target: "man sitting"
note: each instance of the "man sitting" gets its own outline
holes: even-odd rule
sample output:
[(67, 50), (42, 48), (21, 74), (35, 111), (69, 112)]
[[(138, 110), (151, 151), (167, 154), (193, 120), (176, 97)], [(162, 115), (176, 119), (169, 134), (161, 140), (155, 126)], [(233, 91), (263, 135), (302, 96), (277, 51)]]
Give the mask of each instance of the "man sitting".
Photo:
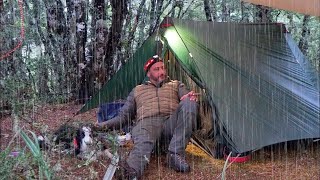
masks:
[(149, 79), (146, 83), (136, 86), (129, 95), (124, 105), (121, 109), (119, 115), (105, 122), (99, 123), (100, 126), (105, 126), (108, 128), (118, 128), (122, 123), (126, 122), (130, 119), (137, 118), (137, 123), (132, 130), (132, 135), (134, 146), (129, 155), (124, 166), (127, 176), (131, 178), (136, 177), (141, 177), (150, 157), (157, 140), (163, 137), (168, 148), (168, 152), (167, 156), (168, 166), (179, 172), (190, 172), (190, 167), (185, 159), (185, 149), (196, 124), (197, 110), (196, 94), (192, 91), (188, 91), (184, 84), (176, 80), (169, 80), (166, 74), (166, 70), (163, 61), (156, 55), (149, 59), (145, 63), (144, 68)]

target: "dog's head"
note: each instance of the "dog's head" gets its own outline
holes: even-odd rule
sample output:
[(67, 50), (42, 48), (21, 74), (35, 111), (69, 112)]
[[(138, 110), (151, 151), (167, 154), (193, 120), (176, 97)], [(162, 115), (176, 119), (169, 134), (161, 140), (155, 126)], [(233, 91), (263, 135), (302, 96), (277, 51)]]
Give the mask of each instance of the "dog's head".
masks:
[(86, 126), (82, 126), (82, 127), (78, 129), (76, 133), (76, 137), (74, 139), (74, 143), (75, 151), (76, 155), (87, 150), (88, 146), (88, 145), (92, 144), (93, 140), (92, 139), (92, 132), (90, 127)]

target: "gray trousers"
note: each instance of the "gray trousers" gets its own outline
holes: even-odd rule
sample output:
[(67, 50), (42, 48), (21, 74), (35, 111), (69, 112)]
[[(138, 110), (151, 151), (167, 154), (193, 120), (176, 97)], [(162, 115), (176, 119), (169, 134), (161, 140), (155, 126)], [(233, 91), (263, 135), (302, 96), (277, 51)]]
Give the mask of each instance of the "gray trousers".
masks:
[(197, 109), (198, 104), (194, 101), (190, 101), (189, 99), (184, 99), (186, 100), (181, 101), (177, 109), (171, 116), (167, 117), (153, 117), (147, 118), (140, 120), (137, 124), (132, 130), (132, 137), (134, 142), (134, 146), (128, 157), (127, 162), (131, 168), (135, 169), (139, 176), (141, 176), (150, 158), (151, 153), (155, 145), (157, 140), (163, 139), (164, 145), (168, 145), (168, 151), (171, 153), (176, 153), (181, 155), (185, 155), (185, 149), (190, 139), (192, 132), (196, 125)]

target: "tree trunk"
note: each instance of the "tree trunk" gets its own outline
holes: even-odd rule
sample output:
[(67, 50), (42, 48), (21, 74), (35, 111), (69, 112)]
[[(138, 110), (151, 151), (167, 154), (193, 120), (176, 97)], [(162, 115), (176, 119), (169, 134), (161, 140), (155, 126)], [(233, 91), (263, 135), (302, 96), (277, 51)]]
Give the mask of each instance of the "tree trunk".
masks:
[(87, 35), (86, 11), (85, 8), (86, 8), (86, 4), (85, 0), (80, 0), (82, 1), (74, 1), (75, 3), (76, 27), (76, 56), (78, 69), (77, 67), (77, 73), (80, 77), (79, 78), (79, 82), (80, 84), (78, 90), (78, 97), (79, 103), (83, 103), (88, 99), (89, 99), (91, 93), (90, 92), (92, 87), (89, 87), (89, 82), (88, 71), (80, 66), (81, 63), (85, 65), (87, 64), (85, 60), (85, 51)]
[[(0, 32), (5, 32), (4, 30), (5, 24), (5, 20), (6, 18), (4, 16), (5, 13), (3, 7), (4, 3), (3, 5), (3, 0), (0, 0)], [(5, 41), (5, 36), (0, 36), (0, 45), (1, 43), (0, 50), (0, 58), (3, 56), (5, 51), (4, 50), (4, 46), (6, 39)], [(1, 62), (2, 59), (0, 59)]]
[[(38, 92), (39, 96), (44, 96), (49, 94), (49, 89), (48, 84), (49, 80), (48, 73), (48, 68), (45, 62), (42, 62), (38, 67), (39, 71)], [(40, 12), (39, 11), (38, 6), (34, 6), (33, 9), (34, 21), (35, 25), (37, 28), (37, 32), (40, 38), (45, 49), (44, 51), (45, 57), (49, 57), (49, 59), (52, 55), (51, 52), (51, 48), (41, 28), (40, 22), (40, 18), (39, 16)], [(37, 0), (32, 0), (32, 3), (35, 4), (39, 4), (39, 1)], [(41, 60), (42, 58), (42, 52), (41, 54)]]
[(4, 4), (3, 0), (0, 0), (0, 19), (1, 17), (1, 13), (3, 12), (4, 8)]
[(9, 31), (15, 32), (16, 29), (12, 29), (15, 27), (16, 14), (15, 6), (17, 6), (18, 5), (14, 2), (10, 3), (7, 3), (5, 11), (4, 8), (1, 14), (0, 12), (0, 27), (1, 31), (0, 32), (4, 34), (0, 36), (0, 57), (0, 61), (4, 60), (5, 58), (8, 62), (8, 68), (13, 63), (9, 62), (13, 59), (13, 53), (7, 54), (10, 50), (14, 49), (14, 48), (18, 43), (20, 38), (16, 36), (19, 36), (18, 33), (13, 34)]
[(226, 0), (222, 0), (221, 3), (222, 9), (222, 13), (221, 18), (222, 22), (226, 22), (228, 18), (228, 13), (229, 15), (227, 7)]
[(105, 8), (105, 4), (104, 0), (94, 0), (94, 6), (93, 19), (97, 20), (101, 19), (105, 20), (106, 18)]
[(94, 31), (94, 35), (93, 56), (93, 62), (90, 62), (89, 66), (86, 67), (88, 72), (89, 67), (91, 70), (90, 78), (94, 85), (92, 85), (98, 88), (96, 89), (100, 89), (104, 83), (105, 83), (107, 78), (104, 53), (106, 52), (106, 41), (108, 33), (107, 22), (108, 21), (104, 20), (105, 16), (105, 8), (101, 8), (101, 7), (105, 7), (104, 1), (102, 0), (96, 0), (94, 8), (96, 13), (95, 14), (96, 19), (92, 19), (95, 24), (93, 27), (95, 27)]
[(145, 4), (146, 0), (142, 0), (137, 11), (137, 14), (135, 18), (134, 23), (132, 27), (129, 32), (128, 39), (128, 52), (129, 52), (126, 57), (126, 60), (131, 54), (130, 49), (134, 49), (132, 47), (132, 43), (135, 36), (134, 37), (137, 28), (140, 21), (140, 19), (141, 13)]
[[(149, 37), (151, 35), (152, 35), (157, 28), (159, 24), (160, 20), (160, 16), (162, 15), (163, 9), (162, 10), (163, 4), (163, 0), (158, 0), (156, 4), (153, 3), (151, 11), (151, 14), (152, 18), (150, 18)], [(175, 4), (174, 6), (173, 10), (175, 8)]]
[(57, 47), (55, 52), (56, 54), (57, 52), (59, 60), (55, 60), (59, 62), (58, 67), (59, 69), (57, 70), (58, 74), (61, 74), (61, 77), (58, 77), (58, 82), (57, 82), (59, 90), (59, 92), (64, 93), (68, 93), (68, 85), (69, 83), (65, 77), (66, 77), (66, 71), (67, 67), (64, 66), (66, 61), (67, 56), (65, 56), (67, 52), (66, 53), (65, 45), (67, 37), (66, 38), (66, 33), (65, 33), (67, 29), (66, 18), (64, 12), (64, 5), (60, 2), (62, 1), (57, 1), (57, 20), (58, 24), (55, 32), (58, 38), (58, 42)]
[(209, 0), (204, 0), (204, 9), (207, 21), (213, 21), (212, 15), (212, 11), (209, 4)]
[(76, 47), (75, 43), (76, 31), (77, 27), (76, 22), (75, 9), (74, 0), (68, 0), (67, 2), (66, 0), (67, 8), (67, 29), (65, 33), (65, 40), (64, 38), (65, 45), (64, 43), (65, 62), (64, 66), (66, 67), (66, 78), (69, 83), (68, 88), (72, 95), (72, 98), (77, 98), (79, 86), (78, 85), (78, 80), (79, 74), (76, 72), (80, 71), (78, 70), (78, 66), (76, 54)]
[[(17, 103), (19, 102), (15, 102), (14, 104), (13, 102), (12, 108), (11, 115), (13, 127), (12, 132), (13, 130), (13, 134), (15, 134), (19, 132), (19, 123), (20, 121), (18, 116)], [(19, 143), (17, 139), (18, 145)]]
[[(171, 17), (176, 18), (180, 18), (180, 15), (184, 14), (182, 12), (181, 14), (184, 4), (182, 0), (175, 0), (174, 2), (173, 0), (173, 5), (171, 6), (173, 6), (172, 10), (172, 14)], [(178, 11), (176, 16), (176, 10), (178, 10)]]
[(63, 6), (60, 0), (55, 2), (52, 2), (47, 4), (47, 12), (47, 32), (48, 36), (47, 40), (48, 42), (48, 46), (51, 46), (50, 50), (51, 50), (50, 54), (52, 54), (50, 57), (51, 66), (53, 70), (53, 74), (51, 75), (56, 80), (52, 82), (52, 86), (55, 94), (58, 93), (59, 95), (63, 94), (64, 89), (66, 88), (63, 74), (63, 64), (64, 60), (63, 51), (63, 46), (60, 46), (60, 44), (63, 44), (63, 37), (65, 26), (65, 20), (63, 12)]
[[(155, 25), (153, 28), (153, 32), (157, 29), (159, 24), (160, 24), (160, 18), (162, 14), (166, 7), (163, 8), (163, 2), (165, 1), (161, 0), (158, 0), (157, 3), (157, 15)], [(170, 2), (172, 0), (168, 1)]]
[(105, 62), (107, 70), (107, 76), (110, 77), (114, 74), (115, 70), (115, 68), (113, 65), (114, 56), (117, 52), (115, 51), (120, 48), (121, 42), (120, 43), (121, 38), (121, 34), (124, 20), (127, 14), (127, 0), (123, 0), (119, 1), (115, 0), (111, 0), (112, 12), (112, 24), (109, 31), (108, 35), (107, 46), (105, 54), (106, 60), (105, 58)]
[[(38, 92), (39, 96), (43, 98), (44, 97), (49, 94), (50, 91), (48, 85), (48, 81), (49, 77), (48, 72), (48, 67), (46, 63), (47, 62), (41, 62), (43, 63), (39, 63), (38, 67), (39, 71), (38, 84)], [(44, 59), (42, 55), (42, 52), (40, 58)]]
[(310, 16), (309, 15), (305, 15), (303, 19), (301, 35), (298, 45), (298, 46), (303, 54), (306, 56), (307, 56), (308, 45), (308, 41), (307, 41), (309, 34), (310, 36), (310, 31), (308, 27), (307, 26), (310, 19)]
[(173, 0), (173, 4), (172, 2), (173, 6), (172, 4), (171, 17), (173, 17), (174, 19), (175, 15), (176, 11), (175, 13), (176, 7), (176, 0)]
[(268, 23), (272, 22), (271, 17), (271, 10), (267, 7), (259, 5), (255, 6), (257, 7), (256, 20), (256, 22), (263, 23)]
[[(137, 42), (136, 46), (134, 47), (140, 47), (143, 42), (145, 41), (148, 36), (149, 30), (145, 31), (144, 32), (144, 28), (147, 26), (145, 25), (150, 23), (148, 23), (149, 17), (145, 14), (140, 17), (141, 21), (141, 23), (139, 23), (137, 29), (138, 27), (139, 31), (137, 31), (134, 39), (133, 42)], [(146, 8), (144, 5), (142, 13), (143, 12), (148, 12), (147, 6)]]
[(248, 11), (244, 2), (242, 0), (241, 3), (241, 22), (245, 23), (249, 23), (249, 19), (247, 11)]
[(287, 17), (289, 20), (289, 24), (288, 29), (287, 27), (288, 32), (292, 32), (292, 28), (294, 25), (293, 18), (293, 14), (291, 13), (290, 12), (287, 16)]
[(181, 13), (184, 5), (183, 1), (176, 1), (176, 7), (180, 8), (179, 9), (179, 11), (177, 17), (178, 18), (180, 18)]
[(149, 35), (153, 34), (152, 33), (155, 21), (156, 11), (156, 5), (155, 1), (151, 1), (151, 7), (150, 14), (150, 18), (149, 25), (150, 23), (149, 31)]

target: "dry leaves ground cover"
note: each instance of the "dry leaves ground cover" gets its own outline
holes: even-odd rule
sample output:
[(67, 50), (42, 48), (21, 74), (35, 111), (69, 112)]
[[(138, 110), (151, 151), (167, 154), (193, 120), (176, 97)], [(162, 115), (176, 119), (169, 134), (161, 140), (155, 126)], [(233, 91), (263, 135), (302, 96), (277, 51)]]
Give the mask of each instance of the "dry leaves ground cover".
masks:
[[(271, 148), (267, 148), (254, 152), (250, 161), (243, 163), (236, 163), (228, 164), (226, 172), (226, 179), (320, 179), (320, 147), (319, 142), (314, 142), (304, 146), (289, 146), (281, 145)], [(210, 157), (198, 148), (190, 143), (187, 148), (187, 159), (193, 170), (189, 173), (178, 173), (166, 167), (165, 162), (165, 155), (153, 155), (150, 160), (150, 163), (142, 179), (222, 179), (221, 175), (225, 162), (224, 160), (214, 159)], [(75, 113), (80, 109), (81, 105), (76, 105), (72, 103), (67, 104), (51, 105), (39, 105), (34, 107), (34, 109), (24, 114), (20, 120), (21, 126), (25, 129), (38, 133), (44, 129), (50, 132), (54, 132), (59, 126), (67, 121), (72, 122), (94, 123), (96, 119), (96, 115), (97, 109), (75, 116)], [(110, 160), (106, 158), (102, 158), (86, 165), (86, 161), (78, 159), (73, 156), (64, 156), (60, 154), (56, 154), (48, 157), (47, 159), (55, 175), (55, 179), (102, 179), (109, 164)], [(0, 150), (5, 149), (8, 145), (13, 136), (12, 129), (12, 121), (10, 116), (6, 116), (1, 118)], [(24, 146), (23, 141), (19, 146)], [(18, 137), (17, 142), (21, 142)]]

